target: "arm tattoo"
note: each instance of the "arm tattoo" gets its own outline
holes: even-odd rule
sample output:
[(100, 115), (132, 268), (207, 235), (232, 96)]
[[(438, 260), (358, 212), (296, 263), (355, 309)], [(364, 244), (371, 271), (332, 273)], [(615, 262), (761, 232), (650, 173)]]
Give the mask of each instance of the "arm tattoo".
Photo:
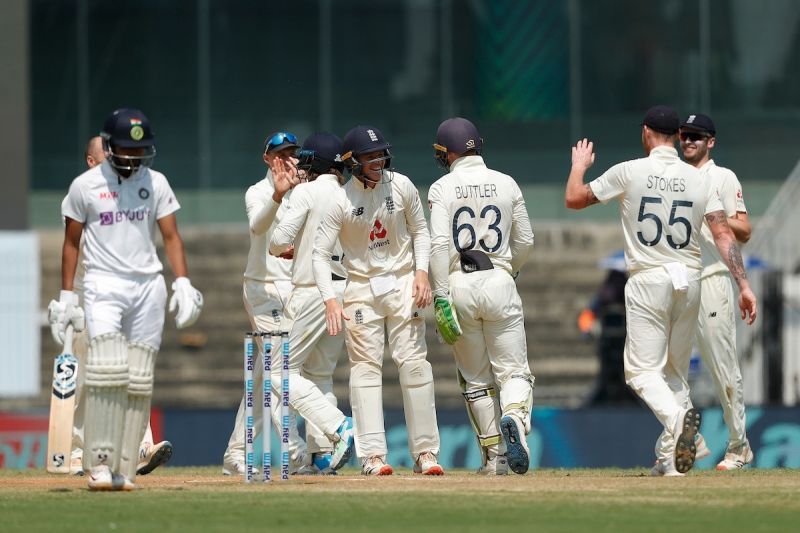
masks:
[(599, 203), (599, 201), (588, 184), (584, 184), (584, 189), (586, 201), (586, 206), (595, 205), (593, 204)]
[(728, 251), (728, 263), (729, 269), (732, 275), (737, 282), (737, 283), (741, 280), (746, 279), (746, 273), (738, 246), (733, 242), (731, 242)]
[(712, 226), (716, 224), (727, 224), (727, 220), (723, 210), (719, 210), (705, 214), (705, 218), (709, 226)]

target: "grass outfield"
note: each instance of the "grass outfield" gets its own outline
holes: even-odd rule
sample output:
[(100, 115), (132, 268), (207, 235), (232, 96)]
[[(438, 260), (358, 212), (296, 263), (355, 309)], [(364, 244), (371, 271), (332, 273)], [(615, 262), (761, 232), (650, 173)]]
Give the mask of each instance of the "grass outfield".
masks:
[(294, 477), (290, 481), (246, 486), (238, 479), (219, 476), (219, 467), (166, 468), (136, 479), (140, 489), (132, 493), (88, 493), (84, 477), (50, 475), (38, 470), (26, 471), (0, 470), (0, 530), (4, 532), (67, 531), (142, 531), (150, 533), (173, 531), (392, 531), (493, 531), (500, 527), (515, 531), (701, 531), (794, 531), (800, 518), (800, 471), (784, 469), (731, 472), (696, 471), (683, 478), (650, 478), (647, 469), (602, 469), (538, 470), (525, 476), (486, 479), (460, 470), (439, 478), (424, 478), (402, 471), (386, 478), (364, 478), (355, 470), (346, 470), (339, 477)]

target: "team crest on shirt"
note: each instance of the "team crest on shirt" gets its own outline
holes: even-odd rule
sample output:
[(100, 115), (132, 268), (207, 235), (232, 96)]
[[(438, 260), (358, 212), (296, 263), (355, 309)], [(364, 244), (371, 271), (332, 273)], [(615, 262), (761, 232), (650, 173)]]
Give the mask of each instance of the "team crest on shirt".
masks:
[(363, 324), (363, 314), (361, 309), (357, 309), (354, 314), (355, 322), (355, 324), (359, 325)]
[(385, 203), (387, 210), (389, 214), (393, 214), (395, 210), (395, 205), (392, 197), (388, 195), (385, 199)]
[(145, 188), (140, 188), (138, 192), (139, 197), (144, 200), (148, 199), (150, 195), (150, 191)]

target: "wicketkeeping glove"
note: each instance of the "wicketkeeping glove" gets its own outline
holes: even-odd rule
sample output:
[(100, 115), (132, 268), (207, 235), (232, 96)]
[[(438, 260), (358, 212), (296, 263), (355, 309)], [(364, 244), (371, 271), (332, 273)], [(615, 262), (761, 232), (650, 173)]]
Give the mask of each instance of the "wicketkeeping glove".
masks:
[(185, 328), (194, 324), (197, 320), (204, 304), (203, 296), (199, 291), (192, 286), (189, 279), (185, 277), (179, 277), (172, 283), (173, 294), (169, 303), (169, 312), (177, 311), (175, 318), (176, 326), (179, 329)]
[(434, 311), (437, 329), (441, 337), (446, 343), (451, 345), (455, 343), (462, 332), (455, 310), (448, 299), (443, 297), (436, 297), (434, 300)]

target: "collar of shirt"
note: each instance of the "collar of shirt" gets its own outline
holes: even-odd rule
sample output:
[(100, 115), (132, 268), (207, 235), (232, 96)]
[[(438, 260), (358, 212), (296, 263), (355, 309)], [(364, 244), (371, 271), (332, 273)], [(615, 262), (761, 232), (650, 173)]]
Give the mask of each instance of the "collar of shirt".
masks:
[(478, 155), (471, 155), (469, 156), (465, 156), (458, 159), (450, 166), (450, 171), (452, 172), (456, 170), (464, 170), (476, 168), (487, 168), (482, 157)]
[(649, 157), (659, 160), (666, 161), (668, 160), (679, 159), (677, 151), (675, 147), (666, 146), (662, 145), (663, 146), (658, 146), (652, 149), (649, 155)]
[(711, 167), (716, 166), (714, 160), (710, 159), (700, 167), (699, 170), (706, 171), (708, 171)]
[(324, 182), (330, 182), (339, 185), (339, 180), (337, 176), (333, 174), (323, 174), (319, 176), (318, 176), (315, 181)]

